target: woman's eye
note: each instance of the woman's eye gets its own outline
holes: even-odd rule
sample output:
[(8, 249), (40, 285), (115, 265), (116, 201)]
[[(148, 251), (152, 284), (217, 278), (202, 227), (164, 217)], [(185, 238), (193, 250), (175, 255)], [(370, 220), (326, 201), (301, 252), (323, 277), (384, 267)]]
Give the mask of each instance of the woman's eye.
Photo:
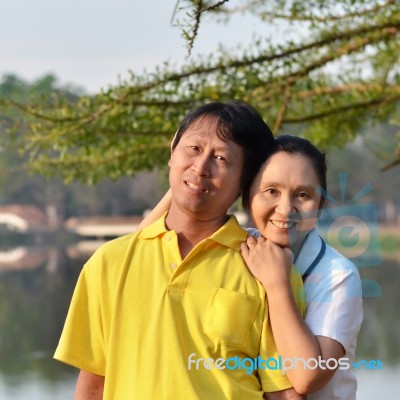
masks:
[(189, 150), (194, 151), (192, 152), (196, 152), (199, 151), (199, 147), (197, 146), (189, 146)]
[(278, 193), (279, 192), (275, 189), (273, 188), (269, 188), (265, 190), (266, 193), (270, 195), (277, 195)]
[(215, 158), (219, 161), (227, 161), (226, 158), (220, 155), (216, 155)]
[(297, 194), (297, 198), (298, 197), (302, 199), (309, 199), (311, 197), (308, 193), (304, 192), (301, 192)]

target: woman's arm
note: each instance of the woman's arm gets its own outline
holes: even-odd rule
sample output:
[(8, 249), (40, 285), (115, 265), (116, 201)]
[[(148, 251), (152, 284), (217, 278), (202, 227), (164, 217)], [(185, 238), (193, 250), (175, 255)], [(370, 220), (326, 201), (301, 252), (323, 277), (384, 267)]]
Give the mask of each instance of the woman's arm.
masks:
[(83, 370), (81, 370), (78, 379), (75, 392), (74, 400), (100, 400), (103, 398), (104, 382), (104, 377), (99, 375), (94, 374)]
[(137, 229), (141, 229), (151, 224), (162, 216), (165, 212), (169, 210), (171, 204), (172, 198), (172, 196), (171, 189), (168, 189), (168, 190), (164, 196), (151, 212), (142, 220)]
[[(268, 302), (268, 311), (274, 338), (277, 348), (282, 358), (311, 360), (321, 358), (323, 364), (327, 359), (332, 358), (338, 359), (344, 355), (345, 351), (340, 343), (332, 339), (321, 336), (314, 336), (302, 317), (296, 305), (290, 284), (290, 273), (292, 265), (292, 257), (289, 249), (283, 249), (276, 244), (263, 238), (256, 239), (250, 236), (246, 243), (242, 244), (242, 255), (251, 272), (263, 285), (266, 291)], [(313, 369), (302, 369), (303, 364), (298, 361), (298, 368), (289, 369), (285, 370), (289, 379), (298, 393), (312, 393), (322, 388), (331, 378), (336, 370), (319, 368)]]
[(306, 400), (306, 396), (298, 394), (293, 388), (290, 389), (288, 389), (281, 391), (278, 392), (264, 393), (264, 400)]
[[(167, 211), (168, 211), (171, 205), (172, 197), (172, 193), (170, 187), (167, 192), (155, 207), (141, 222), (138, 227), (139, 230), (151, 224), (161, 217)], [(176, 131), (170, 145), (171, 153), (173, 152), (173, 148), (178, 132)]]

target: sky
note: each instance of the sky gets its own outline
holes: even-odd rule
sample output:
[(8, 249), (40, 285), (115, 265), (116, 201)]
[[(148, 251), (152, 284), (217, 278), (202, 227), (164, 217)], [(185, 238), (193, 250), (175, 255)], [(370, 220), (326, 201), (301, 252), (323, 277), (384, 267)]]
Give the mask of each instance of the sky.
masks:
[[(183, 64), (187, 51), (179, 29), (171, 25), (171, 20), (177, 0), (0, 0), (0, 77), (7, 73), (13, 73), (25, 80), (32, 81), (48, 73), (54, 73), (62, 84), (70, 83), (82, 87), (91, 93), (118, 82), (118, 76), (128, 78), (128, 71), (140, 72), (144, 69), (150, 71), (167, 60), (177, 65)], [(251, 41), (255, 32), (265, 29), (250, 18), (238, 16), (227, 26), (223, 24), (207, 23), (201, 25), (198, 38), (195, 44), (194, 54), (208, 53), (217, 47), (220, 42), (230, 47), (240, 42), (245, 44)], [(238, 4), (241, 0), (230, 0), (232, 5)]]

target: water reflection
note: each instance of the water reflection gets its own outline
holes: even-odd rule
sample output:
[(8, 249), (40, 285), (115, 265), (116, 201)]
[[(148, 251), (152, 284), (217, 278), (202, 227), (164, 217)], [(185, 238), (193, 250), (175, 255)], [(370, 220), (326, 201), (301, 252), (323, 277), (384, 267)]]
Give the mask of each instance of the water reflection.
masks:
[(377, 298), (364, 298), (364, 320), (361, 332), (358, 339), (358, 358), (365, 358), (380, 359), (385, 362), (385, 367), (389, 367), (400, 363), (400, 343), (398, 339), (400, 332), (400, 318), (398, 317), (400, 306), (400, 293), (399, 289), (400, 275), (400, 260), (391, 259), (393, 260), (385, 261), (379, 267), (365, 268), (359, 270), (363, 278), (371, 279), (379, 283), (382, 289), (381, 297)]
[(84, 260), (68, 258), (63, 248), (20, 246), (0, 251), (0, 399), (33, 399), (34, 392), (42, 392), (37, 398), (45, 399), (48, 391), (48, 399), (55, 399), (54, 391), (59, 392), (62, 399), (71, 398), (72, 383), (75, 379), (76, 373), (73, 369), (52, 360), (52, 355), (58, 342), (72, 293)]
[[(26, 246), (16, 246), (0, 250), (0, 398), (16, 400), (23, 399), (68, 399), (72, 397), (76, 376), (76, 370), (52, 360), (52, 355), (57, 344), (78, 275), (85, 261), (99, 244), (95, 242), (79, 242), (66, 247)], [(384, 371), (358, 371), (360, 393), (364, 393), (370, 379), (378, 385), (383, 398), (393, 390), (393, 371), (400, 369), (400, 348), (398, 339), (400, 332), (400, 320), (397, 316), (400, 308), (400, 292), (397, 285), (400, 280), (400, 262), (394, 258), (377, 267), (360, 269), (362, 277), (378, 282), (382, 288), (382, 297), (364, 299), (364, 323), (359, 337), (357, 359), (379, 359), (384, 362)], [(362, 394), (362, 400), (368, 400), (367, 394)]]
[(44, 263), (47, 259), (47, 255), (48, 251), (46, 249), (36, 248), (29, 249), (29, 248), (23, 246), (19, 246), (5, 251), (0, 251), (0, 271), (13, 270), (19, 270), (34, 269)]
[(63, 380), (49, 381), (38, 377), (36, 373), (31, 373), (33, 374), (25, 375), (23, 380), (19, 377), (8, 377), (0, 376), (0, 396), (2, 400), (28, 400), (61, 400), (72, 399), (76, 380), (76, 375), (67, 375)]

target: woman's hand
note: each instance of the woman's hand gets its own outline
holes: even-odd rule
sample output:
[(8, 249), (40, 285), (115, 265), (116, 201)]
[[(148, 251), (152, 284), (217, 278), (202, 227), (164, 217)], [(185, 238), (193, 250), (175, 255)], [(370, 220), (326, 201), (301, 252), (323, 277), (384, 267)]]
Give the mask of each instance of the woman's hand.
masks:
[(246, 242), (242, 243), (241, 248), (242, 255), (250, 271), (256, 279), (260, 281), (266, 290), (271, 290), (277, 287), (281, 288), (282, 286), (286, 287), (290, 287), (290, 273), (293, 261), (293, 256), (289, 248), (283, 248), (273, 242), (262, 237), (256, 239), (252, 236), (248, 236)]
[(172, 199), (172, 193), (170, 187), (163, 197), (151, 212), (142, 220), (137, 229), (139, 230), (144, 228), (150, 225), (165, 214), (166, 211), (168, 211), (171, 205)]

